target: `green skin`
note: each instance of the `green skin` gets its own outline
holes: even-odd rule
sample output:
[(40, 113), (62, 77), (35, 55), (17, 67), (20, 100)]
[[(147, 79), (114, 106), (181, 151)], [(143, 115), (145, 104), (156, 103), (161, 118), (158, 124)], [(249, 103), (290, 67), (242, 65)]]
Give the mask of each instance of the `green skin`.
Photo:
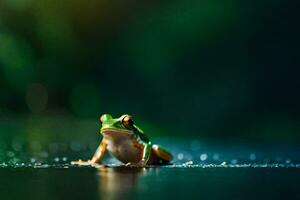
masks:
[(72, 164), (81, 165), (96, 165), (101, 164), (101, 161), (106, 151), (107, 150), (119, 160), (127, 166), (135, 166), (142, 167), (148, 165), (154, 165), (158, 164), (167, 163), (171, 161), (173, 157), (170, 153), (160, 146), (152, 143), (149, 139), (138, 126), (136, 126), (132, 120), (131, 116), (127, 115), (123, 115), (118, 118), (112, 118), (112, 116), (108, 114), (101, 115), (102, 126), (100, 132), (103, 136), (102, 141), (91, 160), (87, 161), (82, 161), (72, 162)]

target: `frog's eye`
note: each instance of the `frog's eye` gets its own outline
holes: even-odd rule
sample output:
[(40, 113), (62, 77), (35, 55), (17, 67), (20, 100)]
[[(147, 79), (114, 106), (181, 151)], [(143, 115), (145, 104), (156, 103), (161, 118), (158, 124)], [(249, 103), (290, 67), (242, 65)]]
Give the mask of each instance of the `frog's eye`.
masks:
[(122, 120), (122, 124), (127, 128), (132, 128), (134, 123), (132, 118), (133, 117), (129, 115), (125, 115)]
[(105, 115), (102, 115), (100, 118), (100, 122), (103, 123), (105, 119)]

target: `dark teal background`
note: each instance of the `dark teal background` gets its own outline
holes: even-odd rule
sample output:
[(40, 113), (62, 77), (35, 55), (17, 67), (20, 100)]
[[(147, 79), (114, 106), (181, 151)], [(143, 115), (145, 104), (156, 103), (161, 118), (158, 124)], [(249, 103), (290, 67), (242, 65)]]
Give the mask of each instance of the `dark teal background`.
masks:
[[(189, 199), (299, 199), (300, 92), (299, 41), (299, 2), (289, 0), (125, 0), (0, 0), (0, 199), (40, 200), (47, 199)], [(125, 113), (132, 114), (137, 125), (143, 129), (153, 142), (164, 146), (174, 155), (173, 166), (144, 169), (135, 169), (116, 166), (117, 160), (103, 159), (110, 167), (103, 168), (79, 168), (69, 165), (71, 160), (90, 159), (101, 139), (99, 118), (102, 113), (111, 113), (115, 118)]]
[[(175, 136), (217, 140), (244, 140), (253, 142), (298, 143), (300, 127), (299, 119), (300, 109), (299, 48), (298, 7), (294, 1), (270, 0), (257, 1), (220, 0), (202, 1), (195, 0), (153, 1), (101, 1), (64, 0), (60, 1), (2, 0), (0, 6), (0, 116), (2, 133), (23, 131), (25, 136), (30, 135), (34, 138), (43, 135), (48, 138), (52, 128), (57, 129), (58, 124), (66, 124), (75, 119), (71, 124), (72, 130), (83, 124), (83, 128), (78, 130), (98, 130), (99, 126), (98, 119), (102, 113), (110, 113), (116, 116), (126, 113), (132, 114), (139, 125), (151, 135)], [(72, 136), (71, 131), (61, 131), (61, 134)], [(18, 123), (11, 127), (8, 121), (14, 121)], [(38, 120), (35, 124), (33, 118)]]

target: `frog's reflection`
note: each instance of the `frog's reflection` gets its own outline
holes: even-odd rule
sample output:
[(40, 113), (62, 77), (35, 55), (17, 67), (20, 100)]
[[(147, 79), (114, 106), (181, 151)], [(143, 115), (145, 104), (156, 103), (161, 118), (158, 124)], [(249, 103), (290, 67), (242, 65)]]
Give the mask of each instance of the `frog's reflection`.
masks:
[(147, 173), (145, 168), (140, 168), (120, 167), (102, 167), (98, 169), (98, 174), (100, 178), (99, 181), (99, 185), (100, 199), (106, 199), (110, 200), (117, 199), (123, 199), (130, 198), (138, 184), (137, 184), (139, 180), (141, 174)]

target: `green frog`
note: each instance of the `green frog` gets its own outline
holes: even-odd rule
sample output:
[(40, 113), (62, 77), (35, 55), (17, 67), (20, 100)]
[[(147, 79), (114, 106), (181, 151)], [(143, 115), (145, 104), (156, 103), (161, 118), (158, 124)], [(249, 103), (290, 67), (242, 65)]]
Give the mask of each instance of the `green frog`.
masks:
[(72, 162), (72, 164), (79, 165), (94, 165), (101, 164), (101, 161), (104, 155), (107, 150), (120, 161), (127, 166), (132, 166), (143, 167), (149, 165), (159, 165), (168, 164), (173, 158), (172, 154), (159, 145), (153, 144), (150, 140), (138, 126), (134, 122), (132, 116), (125, 114), (118, 118), (113, 118), (110, 114), (105, 114), (100, 117), (100, 121), (102, 125), (100, 132), (103, 137), (101, 142), (94, 155), (91, 160), (87, 161), (80, 161)]

